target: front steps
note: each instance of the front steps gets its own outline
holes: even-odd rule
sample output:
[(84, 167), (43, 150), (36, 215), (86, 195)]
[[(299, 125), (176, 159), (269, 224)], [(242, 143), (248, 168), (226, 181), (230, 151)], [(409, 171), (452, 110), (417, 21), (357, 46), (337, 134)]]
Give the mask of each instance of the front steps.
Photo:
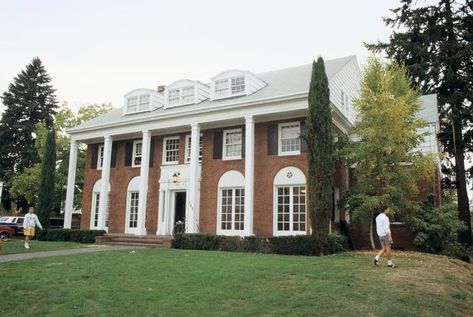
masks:
[(170, 248), (171, 244), (172, 236), (167, 236), (147, 235), (141, 236), (129, 234), (104, 234), (106, 235), (96, 237), (96, 243), (101, 244), (111, 245), (134, 246), (154, 247), (163, 248)]

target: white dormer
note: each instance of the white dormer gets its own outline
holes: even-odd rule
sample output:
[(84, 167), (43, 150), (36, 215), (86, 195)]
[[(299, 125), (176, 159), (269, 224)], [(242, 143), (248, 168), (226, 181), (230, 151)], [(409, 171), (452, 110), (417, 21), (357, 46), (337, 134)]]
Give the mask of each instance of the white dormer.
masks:
[(125, 95), (124, 100), (123, 114), (125, 115), (143, 112), (150, 111), (154, 110), (163, 106), (163, 95), (155, 91), (150, 89), (140, 88), (132, 91)]
[(209, 98), (209, 94), (210, 94), (208, 86), (198, 81), (194, 81), (185, 79), (177, 81), (169, 85), (166, 89), (164, 93), (164, 109), (179, 106), (194, 104), (197, 104)]
[(234, 70), (228, 70), (212, 78), (211, 84), (210, 95), (211, 100), (217, 100), (232, 97), (250, 95), (254, 93), (267, 85), (265, 82), (258, 78), (252, 73), (248, 71)]

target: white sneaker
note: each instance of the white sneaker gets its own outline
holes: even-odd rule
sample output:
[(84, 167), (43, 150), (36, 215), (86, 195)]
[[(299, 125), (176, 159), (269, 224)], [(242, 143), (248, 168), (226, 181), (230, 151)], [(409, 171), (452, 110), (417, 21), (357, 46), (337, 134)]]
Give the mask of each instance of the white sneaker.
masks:
[(25, 244), (25, 248), (27, 249), (31, 249), (30, 248), (29, 244)]

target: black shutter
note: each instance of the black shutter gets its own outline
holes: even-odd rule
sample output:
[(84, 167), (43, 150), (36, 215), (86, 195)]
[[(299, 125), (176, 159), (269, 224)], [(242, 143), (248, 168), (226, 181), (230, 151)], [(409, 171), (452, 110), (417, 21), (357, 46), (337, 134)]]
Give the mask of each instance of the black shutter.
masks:
[(269, 126), (268, 127), (268, 136), (267, 145), (268, 155), (277, 155), (278, 153), (278, 142), (279, 144), (278, 135), (278, 125), (271, 125)]
[(306, 134), (307, 130), (306, 128), (306, 124), (305, 120), (302, 120), (300, 123), (301, 145), (301, 152), (307, 152), (307, 147)]
[(128, 141), (127, 143), (126, 141), (125, 154), (125, 166), (131, 166), (132, 160), (133, 143), (132, 141)]
[(90, 166), (91, 164), (91, 169), (97, 169), (98, 151), (98, 144), (93, 144), (89, 145), (91, 152), (91, 161)]
[(246, 148), (246, 130), (244, 127), (242, 130), (242, 158), (246, 157), (245, 156)]
[(152, 167), (153, 166), (154, 154), (154, 139), (152, 138), (151, 137), (150, 150), (149, 167)]
[(218, 132), (214, 132), (213, 152), (213, 159), (222, 159), (223, 141), (223, 131), (216, 131)]
[(112, 145), (111, 158), (111, 168), (115, 168), (116, 167), (117, 153), (117, 149), (118, 145), (115, 141)]

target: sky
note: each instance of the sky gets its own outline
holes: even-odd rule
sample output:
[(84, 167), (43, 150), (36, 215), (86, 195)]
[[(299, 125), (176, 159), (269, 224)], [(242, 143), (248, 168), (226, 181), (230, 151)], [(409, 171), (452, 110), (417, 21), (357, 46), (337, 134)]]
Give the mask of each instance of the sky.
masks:
[[(101, 1), (0, 0), (0, 94), (7, 90), (14, 77), (36, 56), (41, 59), (50, 75), (59, 103), (66, 102), (75, 110), (83, 104), (111, 102), (117, 108), (123, 106), (123, 95), (136, 88), (155, 88), (184, 78), (209, 82), (210, 78), (225, 70), (232, 69), (249, 70), (256, 73), (309, 63), (320, 55), (326, 60), (355, 54), (360, 64), (364, 63), (369, 55), (362, 42), (386, 41), (392, 31), (384, 25), (382, 18), (391, 15), (389, 10), (398, 6), (398, 0), (363, 0), (353, 1), (343, 0), (281, 1), (252, 0), (147, 1), (141, 0), (131, 1)], [(4, 108), (0, 100), (0, 112)]]

